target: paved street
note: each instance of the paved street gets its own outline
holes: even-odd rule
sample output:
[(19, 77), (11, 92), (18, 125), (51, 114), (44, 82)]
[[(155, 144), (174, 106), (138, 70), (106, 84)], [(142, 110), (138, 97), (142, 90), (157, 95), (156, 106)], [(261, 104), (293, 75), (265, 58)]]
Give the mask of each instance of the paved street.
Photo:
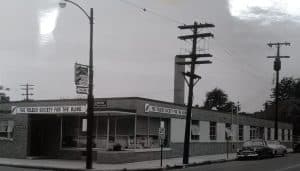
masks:
[(49, 171), (51, 170), (47, 170), (35, 169), (30, 169), (20, 168), (12, 167), (0, 166), (0, 171)]
[(297, 154), (289, 154), (285, 157), (279, 157), (267, 159), (259, 160), (236, 161), (223, 163), (207, 165), (205, 165), (197, 167), (192, 167), (184, 169), (178, 169), (178, 171), (180, 170), (191, 171), (299, 171), (300, 169), (300, 155), (299, 153)]

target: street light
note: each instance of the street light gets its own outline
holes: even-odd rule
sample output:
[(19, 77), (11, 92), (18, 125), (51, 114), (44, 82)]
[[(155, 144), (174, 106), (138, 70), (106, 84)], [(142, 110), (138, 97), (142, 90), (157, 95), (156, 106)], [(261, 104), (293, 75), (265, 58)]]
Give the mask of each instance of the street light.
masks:
[(72, 4), (79, 8), (87, 17), (89, 19), (90, 27), (90, 42), (89, 61), (89, 81), (88, 88), (87, 107), (87, 136), (86, 155), (86, 169), (92, 169), (92, 162), (93, 158), (92, 154), (93, 126), (94, 111), (93, 110), (94, 99), (93, 94), (93, 18), (94, 20), (93, 13), (93, 8), (90, 8), (90, 15), (79, 5), (76, 3), (70, 0), (65, 0), (61, 2), (60, 1), (59, 6), (62, 8), (66, 7), (67, 2)]

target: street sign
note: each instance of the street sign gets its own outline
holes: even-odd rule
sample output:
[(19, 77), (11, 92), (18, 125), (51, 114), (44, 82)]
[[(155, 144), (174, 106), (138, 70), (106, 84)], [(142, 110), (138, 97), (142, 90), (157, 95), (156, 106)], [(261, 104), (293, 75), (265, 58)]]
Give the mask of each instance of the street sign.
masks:
[(159, 128), (159, 138), (162, 140), (166, 139), (165, 138), (165, 128)]
[(97, 108), (107, 108), (107, 101), (98, 101), (94, 102), (94, 109)]
[(75, 77), (74, 79), (76, 87), (76, 93), (79, 94), (88, 94), (88, 67), (87, 65), (83, 65), (81, 64), (75, 63)]
[(83, 87), (87, 87), (88, 85), (88, 67), (87, 65), (83, 65), (81, 64), (75, 63), (75, 85), (81, 86)]
[(76, 86), (76, 93), (79, 94), (88, 94), (88, 87), (84, 87)]

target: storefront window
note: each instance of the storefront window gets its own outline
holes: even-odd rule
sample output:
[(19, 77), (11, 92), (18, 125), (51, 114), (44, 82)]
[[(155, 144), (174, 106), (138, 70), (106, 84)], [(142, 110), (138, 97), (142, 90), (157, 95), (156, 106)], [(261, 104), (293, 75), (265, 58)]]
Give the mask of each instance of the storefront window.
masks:
[(77, 147), (78, 148), (82, 148), (86, 147), (86, 124), (85, 126), (86, 119), (82, 117), (63, 117), (62, 120), (63, 124), (62, 129), (62, 147), (67, 148)]
[(283, 142), (285, 139), (285, 129), (282, 129), (281, 132), (281, 138)]
[(232, 127), (231, 123), (226, 123), (225, 126), (225, 136), (226, 140), (232, 140), (232, 128), (230, 127)]
[(217, 129), (216, 131), (217, 127), (216, 122), (210, 122), (210, 131), (209, 129), (210, 135), (210, 140), (216, 140), (216, 135), (217, 137), (216, 133)]
[(14, 123), (15, 122), (11, 120), (8, 120), (4, 121), (0, 121), (0, 139), (12, 139), (13, 135)]
[(250, 139), (253, 140), (251, 139), (256, 139), (257, 135), (256, 137), (257, 132), (257, 128), (254, 126), (250, 126)]
[(199, 140), (200, 138), (200, 134), (199, 136), (200, 132), (199, 125), (199, 120), (192, 120), (191, 123), (192, 123), (191, 126), (191, 140)]
[(243, 141), (244, 137), (244, 126), (243, 125), (239, 125), (239, 140), (242, 141)]

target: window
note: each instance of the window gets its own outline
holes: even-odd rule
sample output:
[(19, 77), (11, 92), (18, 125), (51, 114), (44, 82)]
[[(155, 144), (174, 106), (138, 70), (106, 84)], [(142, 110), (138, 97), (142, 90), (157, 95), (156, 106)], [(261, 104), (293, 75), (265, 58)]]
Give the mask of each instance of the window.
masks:
[(226, 123), (225, 126), (225, 136), (226, 140), (232, 140), (232, 133), (231, 124), (230, 123)]
[(191, 123), (191, 140), (199, 140), (200, 138), (200, 134), (199, 136), (200, 132), (199, 125), (199, 120), (192, 120)]
[(288, 137), (287, 137), (290, 142), (291, 136), (290, 138), (291, 134), (290, 129), (288, 129)]
[(271, 140), (271, 128), (267, 128), (267, 140)]
[(281, 129), (281, 138), (283, 142), (285, 139), (285, 129)]
[(264, 127), (257, 127), (256, 130), (257, 130), (256, 133), (256, 137), (260, 139), (265, 139), (264, 136), (265, 138), (264, 131)]
[(256, 138), (256, 134), (257, 130), (256, 132), (256, 127), (254, 126), (250, 126), (250, 139), (255, 139)]
[(216, 140), (216, 135), (217, 137), (216, 133), (216, 129), (217, 127), (216, 126), (216, 122), (210, 122), (210, 131), (209, 129), (210, 133), (209, 131), (210, 136), (210, 140)]
[(241, 140), (242, 142), (244, 138), (243, 135), (244, 135), (243, 132), (244, 130), (243, 127), (244, 129), (243, 125), (239, 125), (239, 132), (238, 133), (240, 142)]
[(14, 123), (15, 122), (11, 120), (7, 120), (5, 121), (0, 121), (0, 138), (8, 139), (12, 139), (13, 135)]

